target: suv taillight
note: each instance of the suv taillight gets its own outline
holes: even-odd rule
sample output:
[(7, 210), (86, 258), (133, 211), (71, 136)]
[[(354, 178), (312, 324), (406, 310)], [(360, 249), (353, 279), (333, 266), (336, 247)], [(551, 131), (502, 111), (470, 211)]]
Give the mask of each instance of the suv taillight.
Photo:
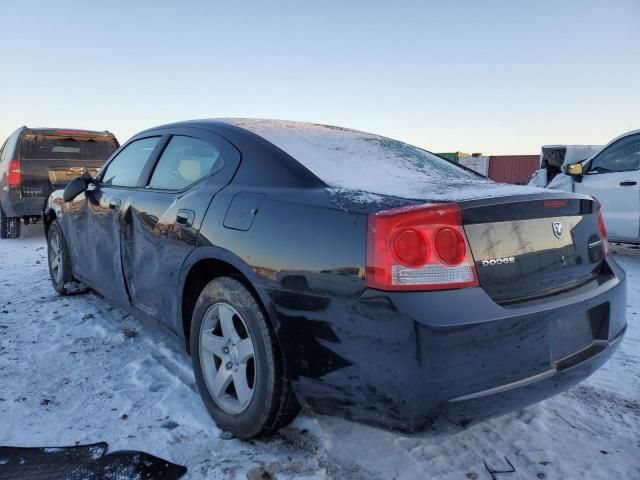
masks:
[(462, 225), (462, 213), (459, 205), (454, 203), (446, 204), (428, 204), (387, 210), (368, 215), (368, 224), (366, 281), (368, 287), (383, 290), (435, 290), (474, 287), (479, 285), (476, 269)]
[(10, 161), (8, 169), (8, 187), (20, 187), (21, 183), (21, 178), (20, 163), (18, 159), (14, 159)]
[(608, 235), (602, 214), (601, 208), (601, 204), (597, 201), (597, 216), (600, 236), (603, 243), (603, 251), (605, 256), (607, 255), (609, 250), (608, 241)]

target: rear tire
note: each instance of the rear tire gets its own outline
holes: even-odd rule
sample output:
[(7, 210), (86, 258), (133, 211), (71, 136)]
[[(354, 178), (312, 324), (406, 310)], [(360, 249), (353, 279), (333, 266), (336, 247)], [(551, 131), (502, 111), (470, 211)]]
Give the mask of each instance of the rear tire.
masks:
[(62, 233), (62, 230), (57, 220), (54, 220), (50, 226), (47, 233), (48, 262), (50, 277), (52, 285), (56, 292), (62, 295), (70, 295), (71, 293), (65, 286), (73, 281), (70, 259), (67, 245)]
[(190, 341), (193, 367), (198, 388), (208, 411), (218, 426), (241, 439), (247, 439), (270, 434), (287, 425), (297, 416), (300, 408), (285, 372), (283, 361), (274, 332), (268, 324), (257, 300), (241, 282), (229, 277), (220, 277), (208, 283), (202, 291), (196, 304), (192, 318)]
[(0, 205), (0, 238), (5, 239), (15, 239), (20, 237), (21, 231), (21, 221), (20, 217), (11, 217), (7, 216)]

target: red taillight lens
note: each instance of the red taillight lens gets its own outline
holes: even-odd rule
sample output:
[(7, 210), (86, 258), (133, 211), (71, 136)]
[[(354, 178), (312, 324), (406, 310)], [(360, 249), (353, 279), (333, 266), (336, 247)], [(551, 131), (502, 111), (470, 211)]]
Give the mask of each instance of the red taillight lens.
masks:
[(569, 202), (569, 201), (565, 199), (560, 199), (562, 200), (545, 200), (543, 203), (544, 207), (549, 208), (559, 208), (568, 206)]
[(57, 130), (56, 129), (55, 134), (61, 136), (67, 135), (72, 136), (86, 136), (91, 134), (90, 132), (82, 130), (74, 130), (66, 129), (64, 130)]
[(438, 230), (434, 236), (433, 241), (435, 252), (440, 260), (445, 264), (451, 266), (456, 266), (463, 262), (466, 255), (466, 242), (458, 230), (446, 227)]
[(8, 185), (11, 187), (19, 187), (21, 184), (21, 178), (20, 163), (18, 159), (14, 159), (10, 161), (8, 171)]
[(600, 236), (603, 243), (603, 247), (604, 255), (606, 256), (609, 250), (608, 241), (608, 235), (602, 214), (601, 205), (598, 201), (597, 208), (597, 216)]
[(462, 226), (462, 213), (458, 204), (428, 204), (383, 211), (369, 215), (367, 249), (367, 285), (372, 288), (387, 290), (434, 290), (471, 287), (479, 285), (473, 259)]
[(426, 262), (427, 254), (427, 244), (425, 239), (420, 232), (412, 229), (405, 229), (397, 233), (394, 237), (392, 244), (392, 250), (400, 264), (412, 267), (417, 267), (422, 265)]

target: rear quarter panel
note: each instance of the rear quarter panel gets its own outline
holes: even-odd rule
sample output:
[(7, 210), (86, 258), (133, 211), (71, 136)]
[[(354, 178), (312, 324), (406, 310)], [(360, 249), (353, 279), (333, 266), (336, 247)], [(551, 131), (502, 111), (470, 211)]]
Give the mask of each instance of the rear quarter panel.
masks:
[[(238, 192), (252, 192), (246, 188), (228, 187), (215, 197), (204, 220), (195, 254), (204, 249), (215, 249), (218, 255), (244, 272), (256, 289), (272, 323), (293, 379), (326, 370), (327, 360), (334, 361), (334, 367), (345, 363), (346, 359), (338, 360), (331, 349), (319, 347), (320, 338), (330, 342), (338, 342), (339, 336), (335, 329), (342, 329), (345, 314), (335, 315), (334, 309), (343, 302), (351, 302), (359, 297), (365, 289), (366, 234), (367, 214), (345, 211), (333, 205), (325, 189), (261, 189), (255, 192), (265, 194), (251, 227), (247, 232), (224, 227), (223, 222), (233, 198)], [(320, 364), (312, 365), (315, 359)]]
[(234, 195), (252, 190), (231, 185), (216, 196), (205, 218), (194, 257), (200, 252), (215, 252), (219, 258), (236, 266), (251, 282), (264, 306), (278, 339), (289, 377), (299, 399), (311, 404), (317, 411), (325, 413), (339, 412), (349, 418), (372, 421), (381, 415), (381, 407), (385, 412), (383, 417), (404, 417), (402, 396), (395, 393), (412, 391), (417, 396), (421, 390), (412, 387), (408, 379), (416, 377), (416, 324), (412, 318), (396, 311), (385, 295), (367, 294), (365, 279), (367, 212), (396, 206), (397, 199), (384, 203), (358, 206), (339, 201), (325, 188), (302, 189), (264, 188), (254, 191), (266, 196), (259, 208), (251, 228), (247, 231), (224, 228), (223, 221)]
[[(325, 191), (321, 189), (262, 189), (253, 191), (249, 188), (232, 187), (220, 192), (214, 199), (204, 220), (198, 242), (199, 247), (215, 245), (234, 254), (252, 270), (261, 286), (269, 289), (318, 296), (357, 296), (365, 290), (364, 276), (366, 249), (366, 237), (367, 215), (350, 212), (332, 206)], [(260, 204), (250, 229), (246, 231), (226, 227), (222, 224), (236, 193), (263, 193), (266, 197)]]

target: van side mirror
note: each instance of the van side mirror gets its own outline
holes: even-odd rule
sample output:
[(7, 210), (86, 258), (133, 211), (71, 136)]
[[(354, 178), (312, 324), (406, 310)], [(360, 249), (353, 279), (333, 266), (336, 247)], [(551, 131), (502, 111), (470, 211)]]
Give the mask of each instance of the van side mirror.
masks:
[(81, 176), (73, 180), (66, 185), (63, 192), (63, 198), (64, 202), (68, 202), (74, 199), (81, 193), (87, 190), (88, 185), (94, 180), (89, 173), (85, 171)]
[(580, 163), (575, 163), (567, 165), (566, 173), (571, 176), (579, 176), (583, 175), (583, 171), (582, 164)]

